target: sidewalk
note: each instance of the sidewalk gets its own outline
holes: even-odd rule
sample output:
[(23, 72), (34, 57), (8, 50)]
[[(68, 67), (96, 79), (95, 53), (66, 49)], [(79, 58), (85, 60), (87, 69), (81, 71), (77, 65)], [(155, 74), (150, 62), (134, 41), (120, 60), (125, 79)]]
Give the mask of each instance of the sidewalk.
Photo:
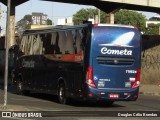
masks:
[[(156, 96), (160, 96), (160, 86), (156, 85), (140, 85), (139, 94), (144, 95)], [(2, 101), (0, 104), (0, 111), (36, 111), (38, 110), (31, 108), (33, 109), (29, 108), (28, 108), (24, 106), (11, 105), (7, 105), (7, 107), (4, 107)]]
[(147, 95), (156, 96), (160, 96), (160, 85), (140, 85), (139, 94)]
[[(0, 111), (31, 111), (31, 110), (31, 109), (26, 108), (28, 107), (14, 105), (7, 105), (5, 108), (4, 105), (0, 103)], [(33, 112), (34, 111), (36, 110), (32, 110)]]

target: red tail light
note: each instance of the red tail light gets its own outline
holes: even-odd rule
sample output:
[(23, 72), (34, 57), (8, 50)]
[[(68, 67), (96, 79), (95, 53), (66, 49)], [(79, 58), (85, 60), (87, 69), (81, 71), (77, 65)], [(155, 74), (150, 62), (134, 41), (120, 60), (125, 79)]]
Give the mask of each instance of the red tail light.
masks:
[(93, 71), (92, 66), (89, 66), (87, 70), (86, 83), (90, 86), (96, 88), (96, 86), (93, 80), (93, 73), (92, 75)]
[(98, 25), (99, 24), (94, 24), (94, 27), (97, 27)]
[(140, 69), (138, 69), (137, 72), (136, 79), (132, 87), (132, 88), (136, 88), (139, 87), (140, 81)]
[(133, 27), (137, 30), (138, 30), (138, 27), (136, 26)]

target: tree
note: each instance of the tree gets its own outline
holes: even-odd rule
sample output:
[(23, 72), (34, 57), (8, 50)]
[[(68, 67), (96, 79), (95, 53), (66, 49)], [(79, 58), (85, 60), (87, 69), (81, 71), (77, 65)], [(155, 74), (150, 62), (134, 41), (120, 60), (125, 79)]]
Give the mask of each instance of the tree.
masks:
[[(160, 24), (154, 24), (154, 22), (149, 24), (148, 25), (148, 26), (144, 34), (151, 35), (159, 35), (160, 31)], [(156, 16), (149, 18), (149, 21), (160, 21), (160, 17), (159, 16)]]
[(48, 19), (47, 20), (47, 25), (52, 25), (52, 20)]
[(145, 32), (146, 35), (158, 35), (159, 33), (160, 28), (160, 24), (149, 24), (147, 30)]
[(152, 17), (148, 19), (151, 21), (160, 21), (160, 17)]
[(21, 20), (17, 22), (17, 25), (18, 29), (24, 29), (22, 30), (29, 29), (30, 28), (31, 22), (31, 15), (25, 15)]
[[(137, 11), (125, 10), (119, 10), (119, 11), (115, 13), (115, 24), (122, 24), (127, 25), (138, 26), (141, 31), (144, 31), (145, 29), (146, 17), (140, 13), (136, 12)], [(76, 14), (73, 15), (73, 18), (74, 24), (81, 24), (84, 22), (82, 21), (88, 20), (89, 16), (90, 14), (91, 16), (91, 14), (95, 16), (96, 15), (98, 15), (98, 9), (94, 9), (88, 8), (90, 9), (83, 9), (79, 10)], [(105, 12), (101, 11), (101, 16), (100, 14), (101, 19), (101, 23), (106, 23), (107, 19), (107, 14)]]
[[(92, 17), (95, 18), (95, 15), (98, 15), (98, 9), (86, 8), (88, 9), (83, 9), (79, 10), (76, 14), (73, 15), (73, 21), (75, 25), (80, 24), (82, 24), (84, 20), (85, 21), (89, 19), (88, 18)], [(100, 19), (102, 24), (103, 23), (106, 21), (106, 12), (105, 14), (102, 10), (100, 13), (101, 13), (100, 17), (101, 15), (101, 19)]]
[(146, 18), (143, 14), (142, 16), (142, 13), (139, 13), (135, 11), (127, 10), (119, 10), (119, 11), (115, 13), (115, 24), (120, 24), (129, 25), (136, 26), (142, 31), (146, 30), (145, 29)]

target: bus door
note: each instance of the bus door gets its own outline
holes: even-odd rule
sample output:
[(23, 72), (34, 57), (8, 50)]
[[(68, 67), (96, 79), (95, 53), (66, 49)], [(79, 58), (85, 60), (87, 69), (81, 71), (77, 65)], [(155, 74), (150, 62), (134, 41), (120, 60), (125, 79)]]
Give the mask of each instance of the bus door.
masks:
[(96, 26), (98, 27), (94, 27), (93, 31), (91, 52), (93, 72), (93, 78), (96, 85), (98, 89), (119, 90), (128, 90), (135, 87), (135, 82), (140, 78), (137, 78), (137, 74), (139, 73), (140, 67), (140, 34), (137, 29), (134, 28), (109, 26)]

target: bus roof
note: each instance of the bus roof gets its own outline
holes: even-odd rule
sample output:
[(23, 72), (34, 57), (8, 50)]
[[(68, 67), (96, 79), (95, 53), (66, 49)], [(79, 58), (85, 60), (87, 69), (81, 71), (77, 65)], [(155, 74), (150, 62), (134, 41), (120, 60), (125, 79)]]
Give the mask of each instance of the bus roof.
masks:
[(106, 26), (117, 27), (121, 27), (132, 28), (136, 28), (133, 26), (128, 25), (116, 24), (94, 24), (95, 28), (97, 26)]
[[(68, 30), (77, 29), (81, 28), (86, 27), (89, 25), (87, 24), (83, 24), (79, 25), (72, 25), (74, 26), (66, 25), (59, 25), (50, 27), (38, 28), (33, 29), (25, 30), (23, 34), (28, 34), (43, 33), (48, 32), (61, 31)], [(124, 25), (116, 24), (93, 24), (94, 27), (101, 26), (106, 26), (117, 27), (132, 28), (136, 28), (137, 30), (137, 27)]]
[(86, 25), (88, 24), (83, 24), (81, 25), (76, 25), (72, 26), (66, 25), (60, 25), (49, 27), (40, 28), (30, 29), (24, 31), (24, 34), (26, 34), (33, 33), (31, 34), (42, 32), (47, 32), (58, 31), (62, 31), (68, 29), (66, 30), (74, 29), (78, 29), (84, 27), (88, 26)]

